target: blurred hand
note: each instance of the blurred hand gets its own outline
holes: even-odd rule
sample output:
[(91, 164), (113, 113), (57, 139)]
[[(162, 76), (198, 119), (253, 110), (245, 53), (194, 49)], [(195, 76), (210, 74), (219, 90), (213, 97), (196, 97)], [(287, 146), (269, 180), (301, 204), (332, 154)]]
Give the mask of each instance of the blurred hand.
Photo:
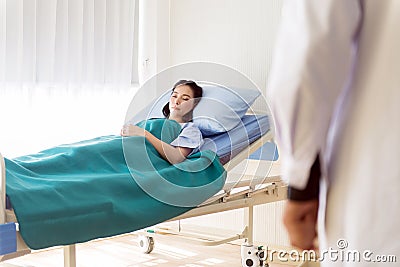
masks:
[(286, 204), (283, 216), (283, 221), (286, 228), (288, 232), (290, 241), (292, 245), (298, 248), (305, 250), (315, 249), (314, 242), (317, 236), (316, 228), (318, 209), (318, 200), (302, 201), (298, 201), (288, 200)]
[(121, 130), (120, 134), (122, 135), (120, 136), (145, 136), (145, 131), (144, 129), (139, 127), (135, 125), (124, 125)]

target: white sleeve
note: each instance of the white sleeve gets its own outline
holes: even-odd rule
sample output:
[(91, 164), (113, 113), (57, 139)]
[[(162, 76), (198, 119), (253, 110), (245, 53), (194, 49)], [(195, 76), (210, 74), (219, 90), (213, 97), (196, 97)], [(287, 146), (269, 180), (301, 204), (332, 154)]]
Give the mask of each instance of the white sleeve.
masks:
[(178, 137), (173, 141), (171, 143), (172, 146), (181, 147), (193, 148), (194, 149), (198, 148), (203, 142), (203, 140), (201, 132), (197, 127), (192, 124), (188, 126), (184, 127)]
[(350, 75), (355, 41), (361, 19), (360, 0), (289, 0), (284, 3), (281, 28), (278, 34), (267, 94), (268, 101), (271, 107), (276, 129), (276, 137), (282, 161), (282, 177), (293, 186), (300, 189), (304, 189), (307, 183), (310, 169), (319, 152), (324, 148), (330, 123), (337, 99), (341, 92), (345, 87)]

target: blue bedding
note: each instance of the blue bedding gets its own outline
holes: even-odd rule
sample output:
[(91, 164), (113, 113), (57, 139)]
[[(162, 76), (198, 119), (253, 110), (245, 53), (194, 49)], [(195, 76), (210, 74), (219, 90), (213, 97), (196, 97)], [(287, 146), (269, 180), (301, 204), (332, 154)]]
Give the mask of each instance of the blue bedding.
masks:
[[(269, 116), (265, 115), (246, 115), (241, 119), (241, 123), (233, 129), (228, 132), (206, 137), (204, 143), (200, 148), (200, 150), (211, 150), (216, 152), (219, 157), (222, 164), (226, 164), (229, 160), (270, 130)], [(277, 160), (278, 156), (275, 144), (268, 142), (248, 157), (251, 159), (262, 160)]]
[[(18, 220), (22, 237), (29, 247), (37, 249), (58, 245), (67, 245), (129, 232), (159, 223), (179, 215), (193, 208), (219, 191), (224, 185), (226, 174), (215, 153), (208, 150), (195, 153), (182, 163), (172, 165), (163, 159), (151, 144), (143, 137), (104, 136), (81, 142), (55, 147), (36, 154), (12, 159), (5, 159), (6, 167), (6, 191), (11, 202)], [(176, 138), (180, 131), (180, 125), (174, 121), (163, 119), (153, 119), (137, 124), (168, 143)]]

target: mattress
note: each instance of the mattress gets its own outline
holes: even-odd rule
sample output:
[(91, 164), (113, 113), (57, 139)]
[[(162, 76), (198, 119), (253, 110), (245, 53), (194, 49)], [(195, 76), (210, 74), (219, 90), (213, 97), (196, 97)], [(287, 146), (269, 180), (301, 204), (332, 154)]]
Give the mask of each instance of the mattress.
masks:
[[(211, 150), (217, 153), (222, 164), (226, 163), (233, 157), (239, 153), (270, 130), (270, 123), (267, 115), (245, 115), (238, 126), (228, 132), (211, 136), (204, 139), (204, 143), (200, 148), (200, 150)], [(249, 159), (268, 160), (276, 160), (278, 157), (275, 144), (268, 142), (255, 152), (249, 155)]]

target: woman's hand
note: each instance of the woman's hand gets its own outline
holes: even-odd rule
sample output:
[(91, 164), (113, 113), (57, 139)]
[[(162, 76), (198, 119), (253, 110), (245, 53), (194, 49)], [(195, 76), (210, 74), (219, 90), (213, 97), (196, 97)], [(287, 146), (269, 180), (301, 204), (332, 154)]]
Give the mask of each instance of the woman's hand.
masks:
[(142, 128), (134, 125), (124, 125), (121, 130), (121, 136), (142, 136), (146, 138), (155, 148), (160, 155), (166, 160), (172, 164), (180, 163), (185, 160), (187, 156), (191, 153), (192, 149), (184, 147), (175, 147), (162, 141), (153, 135)]
[(121, 136), (145, 136), (145, 134), (146, 130), (135, 125), (124, 125), (121, 130), (121, 133), (120, 131)]

